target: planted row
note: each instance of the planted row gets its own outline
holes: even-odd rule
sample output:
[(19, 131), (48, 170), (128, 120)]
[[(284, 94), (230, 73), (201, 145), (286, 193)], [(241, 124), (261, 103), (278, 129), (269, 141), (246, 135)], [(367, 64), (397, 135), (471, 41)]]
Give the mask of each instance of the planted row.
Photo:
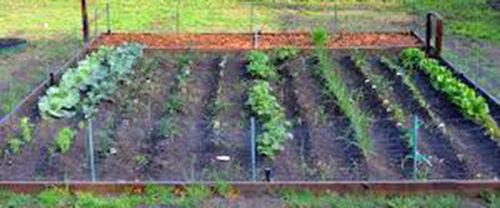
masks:
[(71, 118), (82, 111), (86, 118), (90, 117), (95, 113), (97, 104), (102, 101), (108, 99), (111, 94), (116, 90), (121, 82), (128, 82), (132, 80), (127, 80), (127, 76), (132, 74), (132, 68), (137, 59), (143, 56), (142, 46), (134, 44), (126, 45), (116, 48), (101, 47), (97, 52), (91, 54), (78, 63), (78, 67), (70, 69), (64, 73), (58, 86), (53, 86), (48, 89), (46, 95), (39, 100), (38, 105), (41, 115), (45, 118), (53, 117), (54, 118)]
[(318, 59), (319, 65), (317, 72), (325, 81), (324, 85), (327, 94), (336, 100), (339, 107), (348, 118), (351, 126), (355, 132), (355, 139), (358, 146), (366, 157), (370, 156), (373, 150), (373, 145), (368, 132), (371, 126), (370, 117), (367, 112), (364, 112), (359, 106), (359, 97), (355, 96), (355, 93), (350, 92), (347, 86), (339, 75), (335, 73), (327, 51), (325, 48), (328, 38), (327, 30), (321, 29), (317, 29), (312, 33), (313, 41), (316, 47), (315, 54)]
[(261, 78), (254, 81), (249, 90), (247, 103), (252, 111), (257, 117), (262, 124), (263, 129), (262, 133), (258, 135), (257, 142), (257, 148), (259, 152), (271, 158), (283, 149), (285, 141), (293, 137), (290, 131), (291, 123), (286, 120), (284, 108), (280, 105), (276, 97), (271, 94), (272, 90), (268, 81), (262, 79), (270, 78), (277, 74), (274, 68), (269, 64), (267, 55), (261, 52), (253, 51), (248, 54), (249, 65), (247, 67), (247, 71), (253, 76)]
[(410, 70), (420, 70), (429, 76), (433, 87), (446, 95), (446, 98), (459, 107), (460, 111), (467, 117), (484, 126), (489, 134), (495, 138), (500, 139), (500, 130), (497, 124), (490, 114), (488, 105), (485, 99), (476, 93), (475, 90), (463, 83), (455, 77), (453, 73), (445, 67), (441, 66), (437, 61), (426, 57), (424, 52), (418, 49), (407, 49), (401, 53), (401, 60), (404, 67)]

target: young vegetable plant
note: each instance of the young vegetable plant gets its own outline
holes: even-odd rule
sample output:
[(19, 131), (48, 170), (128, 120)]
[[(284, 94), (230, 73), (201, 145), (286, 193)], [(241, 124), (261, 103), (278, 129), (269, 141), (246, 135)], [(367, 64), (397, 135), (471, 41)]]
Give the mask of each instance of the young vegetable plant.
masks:
[(328, 35), (325, 28), (318, 28), (320, 29), (315, 29), (311, 36), (313, 37), (313, 41), (316, 47), (314, 51), (319, 65), (315, 72), (325, 80), (324, 87), (327, 94), (336, 100), (339, 107), (348, 118), (355, 133), (355, 141), (358, 146), (366, 157), (370, 157), (373, 151), (373, 145), (368, 132), (371, 126), (370, 117), (368, 113), (362, 110), (359, 106), (359, 97), (356, 97), (354, 93), (348, 90), (347, 86), (342, 79), (336, 72), (330, 61), (329, 53), (325, 49), (328, 38)]
[[(410, 123), (409, 117), (408, 113), (404, 111), (400, 104), (395, 100), (394, 96), (395, 92), (390, 85), (391, 82), (384, 77), (383, 75), (377, 74), (371, 69), (370, 69), (368, 64), (367, 59), (363, 53), (357, 50), (351, 57), (357, 68), (367, 78), (366, 83), (371, 83), (371, 87), (376, 93), (383, 106), (386, 110), (392, 117), (396, 123), (397, 127), (403, 130), (403, 128), (407, 128)], [(408, 143), (407, 138), (404, 142)]]
[(55, 143), (57, 150), (63, 154), (67, 153), (71, 147), (72, 144), (75, 136), (75, 132), (73, 129), (69, 128), (64, 128), (60, 129), (56, 136), (55, 141)]
[(272, 95), (271, 91), (272, 91), (268, 81), (262, 79), (272, 79), (277, 77), (277, 73), (274, 67), (269, 62), (269, 58), (265, 53), (257, 51), (251, 51), (247, 56), (249, 64), (246, 71), (255, 77), (263, 78), (255, 80), (249, 90), (247, 103), (252, 111), (256, 116), (258, 120), (262, 123), (263, 131), (257, 138), (257, 150), (261, 153), (272, 159), (278, 152), (283, 150), (285, 141), (292, 138), (293, 136), (290, 131), (291, 123), (286, 120), (285, 112), (283, 108), (279, 103), (276, 97)]
[(253, 76), (258, 78), (265, 79), (269, 79), (277, 76), (277, 74), (273, 66), (269, 64), (269, 58), (265, 53), (258, 51), (252, 51), (247, 54), (246, 59), (250, 62), (247, 66), (247, 72)]
[(132, 68), (137, 59), (142, 56), (142, 46), (131, 44), (120, 47), (114, 49), (106, 47), (102, 47), (96, 52), (91, 54), (78, 63), (78, 67), (70, 69), (63, 75), (58, 86), (53, 86), (48, 89), (46, 94), (39, 100), (38, 105), (41, 115), (45, 118), (70, 118), (79, 113), (83, 113), (86, 118), (91, 117), (97, 110), (96, 105), (100, 102), (107, 99), (117, 89), (120, 82), (125, 82), (127, 77), (132, 73)]
[(259, 152), (271, 158), (279, 152), (283, 150), (284, 141), (293, 137), (290, 131), (291, 123), (286, 120), (284, 109), (279, 104), (277, 99), (271, 93), (270, 87), (268, 82), (263, 80), (255, 80), (249, 91), (249, 97), (247, 103), (258, 118), (262, 122), (264, 130), (257, 138), (257, 148)]
[(405, 49), (401, 55), (401, 60), (404, 66), (411, 70), (418, 70), (422, 71), (429, 76), (432, 86), (437, 90), (445, 94), (447, 99), (456, 105), (460, 110), (464, 116), (484, 126), (489, 134), (494, 138), (500, 141), (500, 129), (496, 122), (490, 114), (488, 105), (485, 99), (481, 95), (476, 94), (475, 90), (463, 83), (457, 78), (456, 78), (452, 72), (445, 67), (441, 66), (437, 61), (429, 58), (426, 58), (424, 53), (418, 49)]
[(29, 122), (29, 118), (25, 117), (24, 117), (20, 119), (19, 128), (20, 132), (16, 135), (8, 139), (7, 144), (8, 149), (10, 153), (16, 154), (20, 152), (23, 146), (24, 146), (30, 143), (33, 139), (33, 126), (34, 125)]
[(432, 124), (442, 130), (445, 130), (444, 122), (434, 113), (424, 97), (422, 92), (420, 90), (417, 85), (413, 80), (410, 73), (392, 60), (386, 57), (381, 57), (381, 63), (391, 70), (398, 76), (400, 76), (402, 82), (408, 89), (412, 95), (412, 96), (418, 103), (421, 108), (425, 110), (428, 115), (430, 116)]

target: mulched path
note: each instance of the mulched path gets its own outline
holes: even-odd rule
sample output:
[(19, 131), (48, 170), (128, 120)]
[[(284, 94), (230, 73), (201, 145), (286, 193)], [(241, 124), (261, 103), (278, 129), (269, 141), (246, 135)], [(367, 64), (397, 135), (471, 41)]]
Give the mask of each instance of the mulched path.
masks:
[[(102, 44), (115, 46), (127, 42), (136, 42), (148, 46), (149, 48), (168, 49), (180, 49), (184, 48), (203, 49), (253, 49), (254, 46), (253, 35), (249, 34), (146, 34), (140, 33), (134, 34), (115, 33), (108, 35), (102, 35), (93, 43), (93, 47), (97, 47)], [(416, 47), (421, 45), (420, 41), (411, 34), (397, 33), (361, 33), (357, 34), (341, 34), (332, 36), (328, 44), (328, 48), (346, 48), (359, 47), (366, 48), (389, 47)], [(295, 46), (301, 48), (312, 48), (311, 36), (307, 33), (286, 33), (266, 34), (268, 33), (259, 35), (257, 43), (259, 49), (265, 49)]]

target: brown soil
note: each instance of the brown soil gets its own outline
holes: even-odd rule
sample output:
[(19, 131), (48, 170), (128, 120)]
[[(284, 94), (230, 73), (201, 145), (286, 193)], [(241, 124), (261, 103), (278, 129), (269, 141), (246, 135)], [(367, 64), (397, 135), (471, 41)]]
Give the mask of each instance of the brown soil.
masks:
[(372, 57), (372, 69), (377, 73), (382, 75), (392, 82), (389, 83), (394, 90), (393, 96), (398, 103), (400, 103), (404, 111), (410, 115), (412, 120), (414, 116), (418, 116), (425, 124), (420, 128), (418, 133), (420, 136), (418, 142), (418, 149), (420, 153), (426, 155), (433, 166), (429, 167), (428, 178), (431, 179), (462, 179), (471, 177), (466, 165), (458, 158), (455, 150), (450, 143), (450, 138), (445, 135), (434, 125), (431, 117), (420, 106), (404, 83), (402, 82), (401, 77), (396, 75), (393, 71), (383, 66), (379, 61), (379, 57)]
[(377, 98), (376, 93), (369, 84), (365, 84), (366, 77), (363, 76), (361, 72), (356, 69), (354, 64), (350, 59), (350, 54), (340, 54), (333, 59), (338, 63), (342, 70), (338, 70), (345, 81), (349, 88), (353, 91), (359, 92), (362, 97), (360, 106), (365, 112), (369, 112), (373, 119), (371, 127), (369, 131), (373, 144), (373, 155), (368, 162), (368, 167), (370, 171), (370, 179), (375, 180), (402, 179), (406, 177), (411, 167), (408, 160), (405, 161), (404, 158), (407, 154), (407, 148), (401, 138), (401, 135), (394, 122), (390, 119), (390, 115), (386, 112), (381, 103)]
[[(101, 44), (108, 45), (119, 45), (125, 42), (136, 42), (148, 46), (149, 48), (168, 49), (188, 48), (203, 49), (253, 49), (254, 46), (253, 35), (247, 34), (190, 34), (170, 35), (148, 34), (123, 34), (118, 33), (114, 34), (101, 36), (92, 46), (97, 47)], [(328, 48), (377, 47), (416, 47), (420, 44), (417, 38), (409, 34), (391, 33), (384, 34), (370, 33), (362, 33), (360, 34), (343, 34), (332, 38), (328, 44)], [(280, 34), (263, 34), (259, 36), (257, 43), (259, 49), (265, 49), (287, 47), (312, 48), (311, 37), (306, 33), (284, 33)]]

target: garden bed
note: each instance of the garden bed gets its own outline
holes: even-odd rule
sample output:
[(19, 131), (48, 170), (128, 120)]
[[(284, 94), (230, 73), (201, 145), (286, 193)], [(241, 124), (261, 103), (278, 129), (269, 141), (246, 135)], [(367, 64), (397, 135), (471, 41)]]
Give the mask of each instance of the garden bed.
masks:
[[(95, 43), (107, 45), (119, 45), (125, 42), (136, 42), (148, 46), (148, 48), (161, 49), (183, 49), (187, 48), (200, 49), (254, 49), (254, 34), (178, 34), (167, 35), (149, 34), (131, 34), (113, 33), (109, 35), (101, 35)], [(341, 34), (332, 37), (328, 44), (327, 48), (393, 48), (418, 47), (422, 44), (420, 40), (410, 33), (361, 33), (357, 34)], [(314, 47), (311, 41), (309, 33), (266, 33), (257, 35), (256, 49), (268, 49), (286, 47), (311, 48)]]
[[(212, 181), (217, 180), (240, 181), (251, 180), (250, 119), (252, 115), (247, 104), (248, 90), (252, 83), (252, 78), (246, 71), (246, 51), (189, 51), (180, 53), (174, 50), (147, 49), (144, 57), (133, 68), (132, 83), (120, 86), (110, 100), (98, 104), (98, 112), (92, 119), (92, 132), (94, 144), (96, 179), (110, 181)], [(323, 180), (394, 180), (409, 179), (413, 168), (406, 157), (411, 151), (405, 141), (397, 123), (386, 110), (378, 93), (352, 61), (353, 52), (348, 50), (332, 50), (328, 52), (333, 68), (346, 84), (348, 90), (361, 96), (359, 107), (371, 115), (369, 136), (373, 145), (373, 155), (365, 155), (363, 150), (352, 141), (353, 133), (349, 120), (338, 105), (338, 100), (325, 94), (325, 76), (317, 73), (318, 63), (312, 51), (303, 51), (284, 61), (276, 61), (275, 51), (268, 52), (272, 65), (277, 69), (279, 78), (276, 82), (272, 82), (272, 93), (284, 110), (286, 119), (292, 123), (291, 131), (294, 139), (285, 141), (282, 151), (273, 159), (257, 154), (257, 180), (264, 180), (264, 168), (271, 168), (273, 180), (282, 181)], [(434, 118), (428, 115), (427, 109), (422, 109), (396, 73), (380, 63), (381, 57), (398, 57), (400, 50), (364, 50), (369, 60), (369, 67), (389, 80), (394, 90), (394, 101), (399, 103), (407, 114), (419, 116), (425, 124), (420, 130), (419, 151), (428, 157), (433, 166), (424, 168), (421, 176), (425, 179), (494, 179), (500, 176), (499, 145), (477, 124), (468, 120), (438, 92), (433, 89), (424, 75), (416, 74), (414, 78), (425, 99), (449, 131), (443, 133), (438, 127), (431, 125)], [(4, 149), (0, 163), (0, 179), (5, 181), (34, 180), (91, 180), (88, 150), (89, 123), (80, 115), (70, 119), (56, 120), (42, 119), (35, 104), (15, 117), (20, 118), (26, 115), (33, 126), (33, 142), (27, 144), (16, 154), (6, 151), (8, 139), (1, 140), (1, 145)], [(75, 130), (74, 142), (66, 154), (54, 150), (54, 138), (62, 127), (69, 127)], [(21, 131), (18, 124), (6, 125), (0, 131), (3, 139)], [(498, 106), (490, 106), (493, 112), (497, 112)], [(257, 134), (261, 125), (258, 120)], [(498, 120), (500, 115), (491, 115)]]

